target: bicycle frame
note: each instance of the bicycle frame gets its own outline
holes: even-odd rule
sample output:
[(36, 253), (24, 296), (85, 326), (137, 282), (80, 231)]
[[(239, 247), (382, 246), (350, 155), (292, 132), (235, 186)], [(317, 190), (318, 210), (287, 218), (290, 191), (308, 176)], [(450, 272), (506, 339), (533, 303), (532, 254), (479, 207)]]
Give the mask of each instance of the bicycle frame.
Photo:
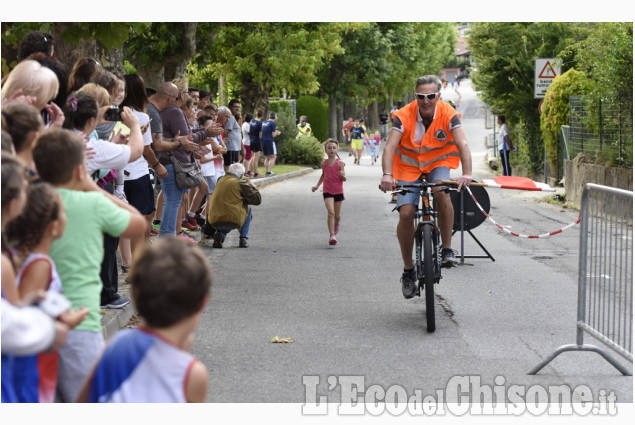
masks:
[[(415, 234), (422, 233), (424, 225), (431, 225), (434, 251), (434, 256), (436, 260), (434, 263), (434, 282), (438, 283), (441, 278), (441, 256), (440, 235), (437, 223), (437, 219), (438, 213), (434, 207), (434, 201), (432, 192), (430, 187), (421, 188), (420, 195), (420, 201), (419, 206), (415, 213), (414, 226), (415, 224)], [(416, 261), (423, 263), (421, 249), (421, 244), (416, 244)], [(417, 277), (421, 283), (424, 276), (422, 275)], [(423, 184), (427, 183), (424, 180)]]
[[(419, 192), (420, 196), (420, 201), (415, 212), (414, 220), (415, 232), (422, 232), (422, 225), (430, 225), (432, 229), (432, 234), (434, 249), (434, 282), (437, 284), (442, 277), (441, 272), (441, 248), (440, 233), (437, 222), (438, 213), (434, 204), (434, 196), (432, 190), (433, 187), (444, 187), (451, 190), (446, 183), (441, 182), (437, 183), (428, 183), (424, 178), (422, 183), (398, 185), (396, 187), (396, 192), (408, 191), (409, 192)], [(423, 262), (419, 244), (416, 244), (416, 263)], [(422, 282), (423, 276), (418, 275), (419, 282)]]

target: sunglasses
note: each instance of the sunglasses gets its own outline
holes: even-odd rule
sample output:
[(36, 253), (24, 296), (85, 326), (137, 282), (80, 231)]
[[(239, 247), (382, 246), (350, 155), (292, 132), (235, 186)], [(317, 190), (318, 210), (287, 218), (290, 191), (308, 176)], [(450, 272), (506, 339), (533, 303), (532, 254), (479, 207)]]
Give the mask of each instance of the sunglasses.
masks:
[(429, 100), (433, 100), (438, 94), (438, 92), (436, 93), (425, 94), (421, 93), (415, 93), (417, 99), (422, 100), (426, 98)]

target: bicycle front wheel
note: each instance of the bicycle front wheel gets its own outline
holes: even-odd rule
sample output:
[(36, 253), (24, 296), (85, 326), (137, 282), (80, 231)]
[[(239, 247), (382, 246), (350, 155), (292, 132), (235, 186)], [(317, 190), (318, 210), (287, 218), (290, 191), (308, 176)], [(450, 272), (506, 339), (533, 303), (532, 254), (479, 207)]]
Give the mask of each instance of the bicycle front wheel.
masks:
[(434, 332), (436, 328), (435, 317), (434, 281), (434, 264), (433, 260), (434, 248), (432, 225), (423, 225), (422, 232), (423, 269), (424, 287), (426, 310), (427, 329), (429, 333)]

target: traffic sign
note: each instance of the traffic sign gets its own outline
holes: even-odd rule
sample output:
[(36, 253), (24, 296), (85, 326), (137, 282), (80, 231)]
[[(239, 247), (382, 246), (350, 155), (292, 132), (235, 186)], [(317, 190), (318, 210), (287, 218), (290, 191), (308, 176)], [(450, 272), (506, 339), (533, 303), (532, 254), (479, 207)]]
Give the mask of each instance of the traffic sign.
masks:
[(540, 116), (541, 114), (542, 116), (542, 108), (544, 100), (545, 99), (541, 100), (538, 106)]
[(535, 85), (534, 98), (544, 98), (547, 90), (557, 75), (558, 76), (561, 72), (560, 65), (555, 58), (540, 58), (535, 60)]

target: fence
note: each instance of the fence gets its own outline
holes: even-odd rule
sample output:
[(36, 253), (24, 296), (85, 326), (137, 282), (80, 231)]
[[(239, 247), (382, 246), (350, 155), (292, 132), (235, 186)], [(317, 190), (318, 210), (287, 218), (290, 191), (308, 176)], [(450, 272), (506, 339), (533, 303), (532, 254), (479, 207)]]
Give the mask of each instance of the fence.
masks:
[(577, 333), (576, 344), (565, 345), (557, 349), (528, 373), (532, 375), (537, 373), (560, 354), (566, 351), (592, 351), (600, 354), (624, 375), (632, 376), (632, 372), (622, 365), (604, 349), (594, 345), (584, 344), (584, 333), (589, 334), (633, 364), (632, 336), (633, 328), (633, 218), (633, 192), (589, 183), (585, 187), (582, 200), (581, 215)]
[(595, 160), (602, 154), (602, 162), (607, 162), (613, 165), (628, 167), (633, 167), (633, 143), (632, 104), (612, 102), (601, 99), (595, 100), (582, 96), (570, 96), (569, 110), (570, 114), (567, 145), (567, 151), (564, 157), (575, 158), (578, 153), (585, 153)]

